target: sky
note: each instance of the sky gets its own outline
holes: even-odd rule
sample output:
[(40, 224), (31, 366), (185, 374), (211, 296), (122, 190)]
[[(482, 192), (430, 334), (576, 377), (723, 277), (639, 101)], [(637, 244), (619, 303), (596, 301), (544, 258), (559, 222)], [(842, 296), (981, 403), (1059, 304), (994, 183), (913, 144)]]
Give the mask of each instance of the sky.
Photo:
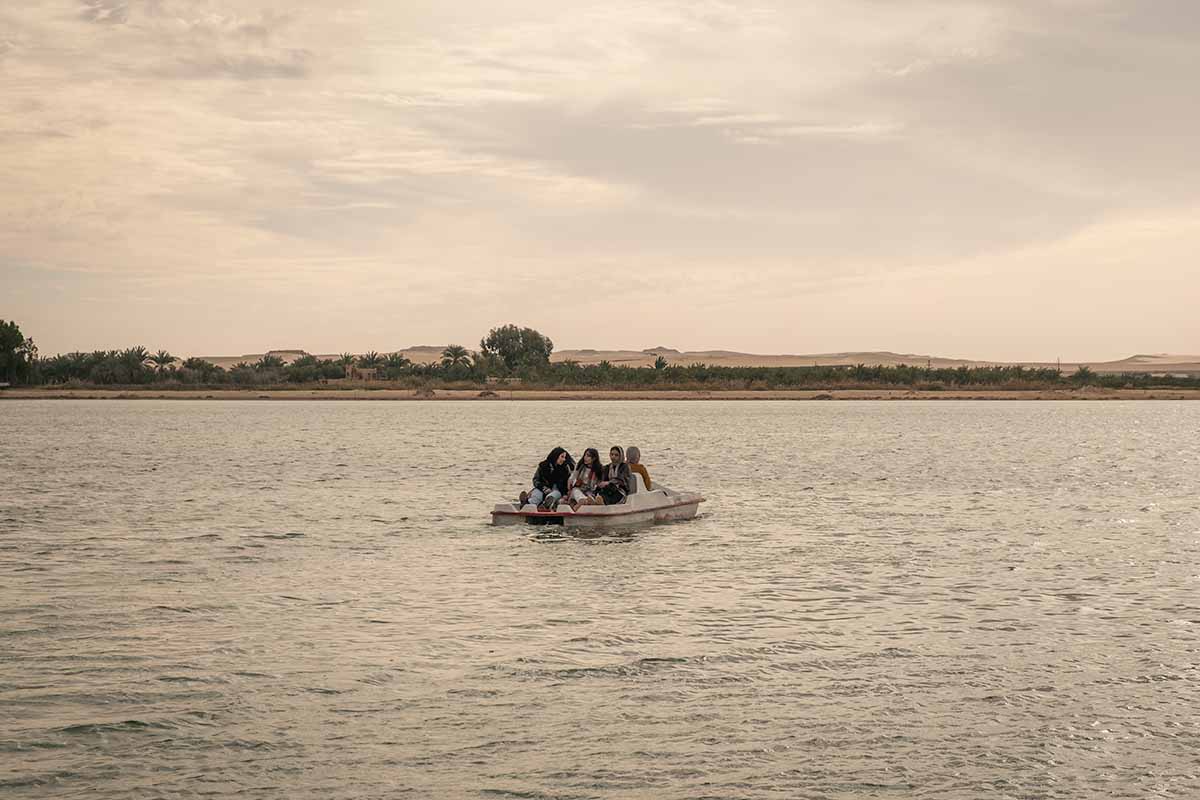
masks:
[(223, 355), (296, 348), (321, 353), (477, 342), (492, 327), (510, 322), (538, 328), (561, 348), (679, 348), (790, 354), (874, 350), (998, 360), (1109, 359), (1140, 353), (1200, 353), (1200, 46), (1200, 5), (1192, 0), (602, 0), (289, 0), (43, 0), (0, 4), (0, 318), (15, 319), (44, 353), (142, 345), (183, 355)]

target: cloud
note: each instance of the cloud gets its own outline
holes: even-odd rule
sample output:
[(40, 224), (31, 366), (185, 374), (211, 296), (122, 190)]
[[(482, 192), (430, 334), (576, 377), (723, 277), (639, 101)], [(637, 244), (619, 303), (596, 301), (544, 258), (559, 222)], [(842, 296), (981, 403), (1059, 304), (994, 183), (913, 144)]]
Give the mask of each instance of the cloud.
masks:
[(244, 80), (275, 79), (298, 79), (308, 77), (312, 54), (305, 50), (291, 50), (271, 55), (242, 54), (238, 55), (210, 55), (198, 58), (181, 58), (170, 64), (150, 69), (149, 74), (154, 77), (172, 79), (206, 79), (228, 77)]
[(80, 17), (89, 22), (108, 25), (115, 24), (125, 24), (129, 18), (129, 4), (123, 0), (82, 0), (83, 9), (80, 13)]
[[(107, 37), (86, 36), (94, 45), (110, 45), (99, 54), (109, 68), (119, 73), (138, 74), (153, 78), (198, 80), (228, 78), (239, 80), (292, 79), (308, 76), (314, 52), (289, 41), (289, 31), (297, 16), (266, 8), (254, 9), (254, 3), (225, 6), (205, 0), (80, 0), (78, 19), (112, 31)], [(79, 33), (46, 18), (41, 21), (45, 29), (56, 28), (56, 34), (79, 37)]]

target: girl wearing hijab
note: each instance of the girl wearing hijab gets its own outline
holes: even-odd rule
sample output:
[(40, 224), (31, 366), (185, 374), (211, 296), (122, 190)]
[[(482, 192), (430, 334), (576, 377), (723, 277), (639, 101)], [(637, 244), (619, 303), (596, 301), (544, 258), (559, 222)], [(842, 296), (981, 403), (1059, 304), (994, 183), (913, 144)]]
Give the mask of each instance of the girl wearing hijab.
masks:
[(641, 474), (646, 491), (652, 488), (650, 476), (646, 467), (640, 463), (640, 449), (635, 446), (630, 446), (626, 448), (626, 460), (629, 465), (631, 472)]
[(521, 492), (521, 506), (531, 502), (541, 510), (550, 510), (557, 506), (558, 502), (567, 492), (567, 484), (575, 463), (566, 450), (556, 446), (538, 466), (533, 477), (533, 488), (531, 492)]
[(587, 448), (584, 452), (576, 469), (572, 474), (569, 486), (568, 499), (574, 509), (581, 505), (586, 505), (598, 503), (602, 505), (603, 501), (597, 498), (597, 485), (600, 480), (601, 467), (598, 452), (595, 448)]
[(628, 493), (631, 482), (629, 465), (625, 463), (623, 449), (619, 446), (613, 446), (610, 450), (610, 464), (606, 465), (602, 471), (601, 480), (597, 487), (606, 505), (620, 504)]

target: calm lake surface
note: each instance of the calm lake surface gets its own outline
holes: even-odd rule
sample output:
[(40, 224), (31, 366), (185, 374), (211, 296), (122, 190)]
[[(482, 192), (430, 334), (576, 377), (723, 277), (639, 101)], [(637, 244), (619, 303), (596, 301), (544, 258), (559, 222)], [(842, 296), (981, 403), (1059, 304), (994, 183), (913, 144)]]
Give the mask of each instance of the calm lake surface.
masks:
[[(874, 402), (375, 402), (0, 401), (0, 797), (13, 798), (249, 797), (254, 798), (1044, 798), (1200, 797), (1200, 403)], [(577, 454), (586, 446), (639, 445), (654, 479), (708, 496), (698, 520), (596, 537), (543, 528), (490, 528), (488, 511), (527, 483), (537, 461), (558, 443)]]

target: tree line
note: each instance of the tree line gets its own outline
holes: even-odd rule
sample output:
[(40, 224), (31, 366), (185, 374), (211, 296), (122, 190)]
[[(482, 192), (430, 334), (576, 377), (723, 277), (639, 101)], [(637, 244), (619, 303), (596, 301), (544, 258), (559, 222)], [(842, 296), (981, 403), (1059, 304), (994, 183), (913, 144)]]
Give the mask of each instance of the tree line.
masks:
[(362, 378), (408, 384), (453, 383), (483, 384), (492, 376), (510, 377), (519, 372), (548, 366), (554, 343), (534, 329), (508, 325), (490, 330), (475, 354), (462, 345), (450, 345), (442, 351), (440, 360), (427, 364), (415, 363), (401, 353), (385, 354), (373, 351), (357, 355), (346, 353), (329, 360), (306, 354), (290, 362), (269, 354), (253, 362), (240, 362), (226, 368), (197, 357), (181, 359), (164, 350), (153, 352), (141, 345), (124, 349), (59, 354), (41, 358), (32, 339), (24, 336), (16, 323), (0, 320), (0, 382), (30, 385), (140, 386), (144, 385), (237, 386), (299, 385)]
[(1155, 375), (1148, 373), (1097, 373), (1084, 365), (1069, 375), (1057, 369), (1014, 365), (943, 368), (916, 365), (876, 366), (747, 367), (671, 364), (660, 354), (653, 366), (637, 367), (609, 363), (583, 364), (572, 361), (550, 362), (553, 341), (534, 329), (508, 325), (490, 330), (475, 354), (459, 344), (444, 348), (440, 360), (427, 364), (415, 363), (401, 353), (344, 354), (330, 360), (307, 354), (289, 363), (273, 355), (223, 368), (201, 358), (180, 359), (163, 350), (152, 352), (144, 347), (40, 356), (32, 339), (23, 336), (17, 324), (0, 320), (0, 382), (31, 385), (241, 387), (302, 386), (367, 377), (401, 387), (478, 386), (497, 380), (530, 388), (583, 389), (684, 389), (717, 390), (873, 388), (896, 388), (922, 390), (983, 389), (1033, 390), (1093, 386), (1105, 388), (1200, 388), (1200, 376)]
[(447, 347), (440, 362), (419, 364), (398, 353), (385, 355), (373, 351), (361, 355), (345, 354), (332, 360), (306, 354), (288, 363), (275, 355), (266, 355), (253, 362), (239, 362), (226, 369), (202, 358), (180, 359), (163, 350), (152, 353), (142, 346), (125, 349), (67, 353), (37, 360), (36, 366), (29, 372), (32, 384), (83, 384), (103, 386), (128, 386), (176, 384), (194, 386), (261, 386), (287, 384), (310, 384), (361, 377), (369, 369), (374, 380), (403, 381), (418, 378), (449, 381), (486, 381), (487, 374), (482, 370), (483, 361), (476, 363), (462, 347)]
[(723, 390), (795, 389), (800, 390), (870, 388), (934, 391), (962, 389), (1032, 390), (1094, 386), (1108, 388), (1200, 388), (1200, 376), (1185, 377), (1144, 373), (1097, 373), (1084, 365), (1071, 375), (1054, 368), (1036, 368), (1020, 366), (992, 366), (937, 368), (901, 364), (892, 366), (859, 364), (850, 366), (738, 367), (698, 363), (687, 365), (667, 364), (661, 357), (654, 367), (634, 367), (601, 362), (595, 365), (582, 365), (567, 361), (556, 363), (531, 375), (531, 382), (540, 386), (560, 388), (581, 387), (615, 389), (639, 389), (672, 388)]

